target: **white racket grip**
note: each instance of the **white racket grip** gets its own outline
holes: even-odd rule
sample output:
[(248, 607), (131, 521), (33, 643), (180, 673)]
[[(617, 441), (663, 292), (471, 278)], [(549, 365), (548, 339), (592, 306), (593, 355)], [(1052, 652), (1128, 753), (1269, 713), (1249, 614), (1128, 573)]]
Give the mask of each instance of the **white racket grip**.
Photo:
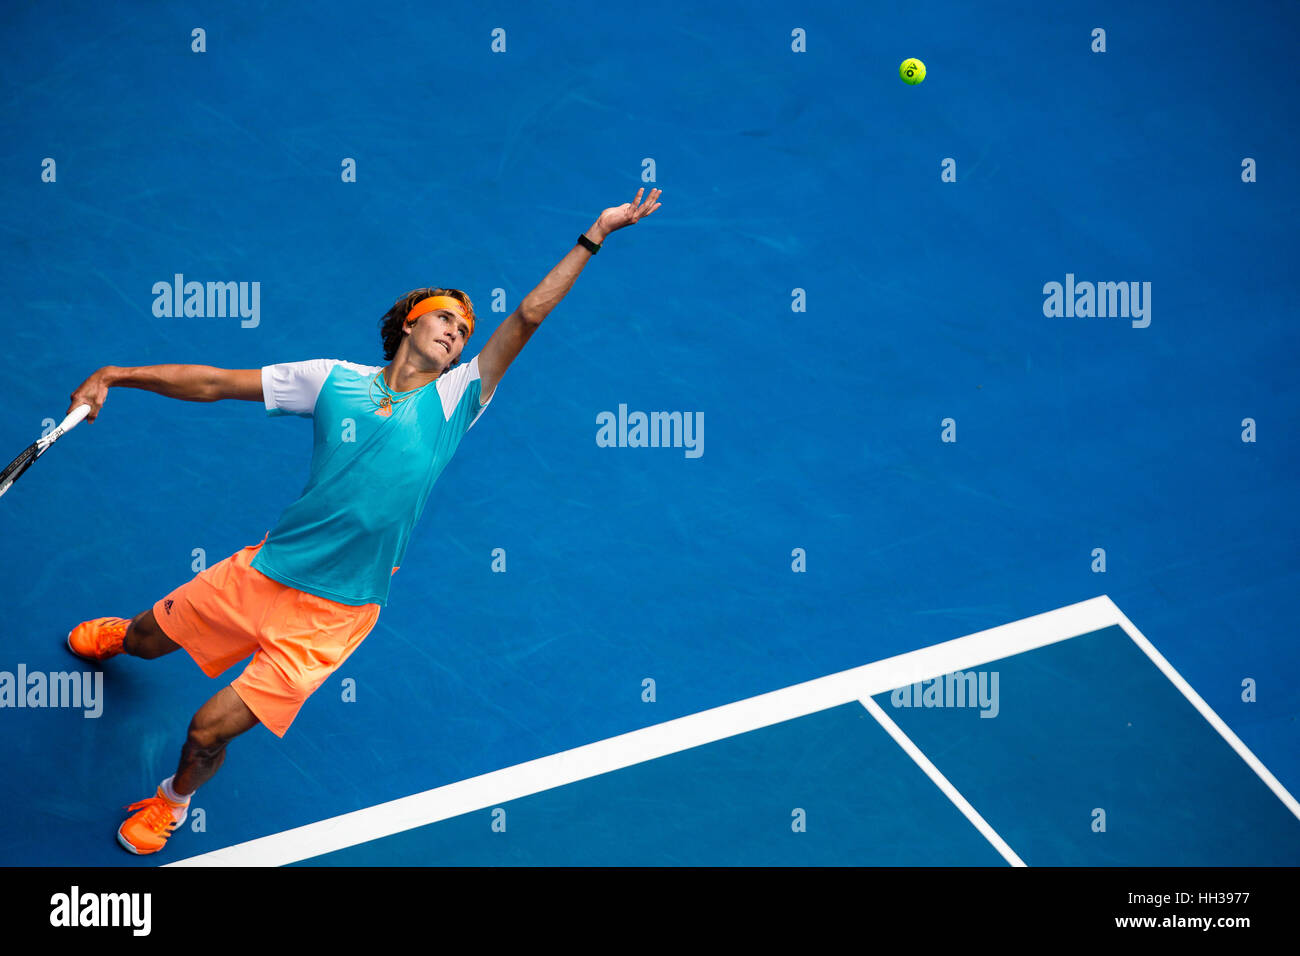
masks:
[(69, 431), (82, 421), (90, 413), (90, 406), (87, 404), (81, 404), (66, 416), (56, 429), (55, 433), (60, 436)]

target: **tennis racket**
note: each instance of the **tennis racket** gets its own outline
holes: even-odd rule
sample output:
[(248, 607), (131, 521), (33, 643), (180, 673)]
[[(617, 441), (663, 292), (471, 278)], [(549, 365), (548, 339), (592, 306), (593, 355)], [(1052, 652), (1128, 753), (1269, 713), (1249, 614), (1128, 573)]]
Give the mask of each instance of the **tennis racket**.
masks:
[(90, 405), (82, 404), (69, 413), (58, 426), (47, 435), (34, 442), (12, 461), (0, 474), (0, 496), (6, 493), (13, 484), (55, 441), (82, 421), (90, 411)]

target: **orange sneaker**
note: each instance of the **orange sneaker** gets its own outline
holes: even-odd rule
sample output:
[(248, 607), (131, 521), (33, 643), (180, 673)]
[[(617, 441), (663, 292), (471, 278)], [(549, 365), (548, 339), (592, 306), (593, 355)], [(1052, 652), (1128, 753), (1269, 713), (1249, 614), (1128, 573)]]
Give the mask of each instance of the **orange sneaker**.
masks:
[[(159, 788), (156, 796), (134, 803), (125, 809), (138, 811), (123, 823), (117, 833), (118, 842), (129, 852), (139, 855), (154, 853), (162, 849), (172, 833), (184, 820), (188, 812), (187, 805), (179, 806), (168, 801)], [(179, 819), (175, 813), (182, 810)]]
[(104, 617), (85, 622), (79, 625), (70, 632), (67, 639), (67, 645), (72, 652), (83, 659), (94, 661), (102, 661), (122, 652), (124, 638), (130, 623), (129, 619), (113, 617)]

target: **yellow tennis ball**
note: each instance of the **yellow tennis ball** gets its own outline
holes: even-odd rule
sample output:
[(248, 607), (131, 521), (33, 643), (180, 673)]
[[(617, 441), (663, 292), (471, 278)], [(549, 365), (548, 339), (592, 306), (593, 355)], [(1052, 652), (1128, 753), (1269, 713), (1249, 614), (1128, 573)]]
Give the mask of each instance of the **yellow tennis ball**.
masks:
[(900, 78), (909, 85), (917, 85), (925, 79), (926, 73), (926, 67), (920, 60), (913, 58), (907, 58), (900, 66)]

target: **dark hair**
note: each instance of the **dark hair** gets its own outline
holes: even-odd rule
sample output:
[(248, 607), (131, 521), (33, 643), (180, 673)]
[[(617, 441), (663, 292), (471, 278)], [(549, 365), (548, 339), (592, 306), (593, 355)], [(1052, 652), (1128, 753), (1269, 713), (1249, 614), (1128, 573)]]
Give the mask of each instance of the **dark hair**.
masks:
[[(431, 296), (444, 295), (453, 297), (464, 305), (472, 327), (475, 317), (471, 300), (466, 293), (458, 289), (436, 288), (421, 288), (409, 292), (397, 299), (395, 303), (381, 319), (380, 327), (385, 359), (390, 361), (394, 358), (404, 336), (403, 327), (406, 318), (413, 307), (421, 301)], [(448, 367), (453, 367), (460, 362), (458, 360)]]

